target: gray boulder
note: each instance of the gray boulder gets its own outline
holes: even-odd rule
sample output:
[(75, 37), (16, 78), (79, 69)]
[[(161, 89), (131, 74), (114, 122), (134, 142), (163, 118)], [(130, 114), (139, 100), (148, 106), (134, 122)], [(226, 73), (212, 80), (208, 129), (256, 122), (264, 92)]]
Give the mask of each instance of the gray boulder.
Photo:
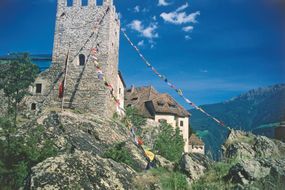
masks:
[(159, 155), (157, 155), (155, 156), (157, 163), (157, 165), (160, 167), (167, 169), (169, 171), (173, 171), (175, 168), (175, 163), (174, 163)]
[(230, 169), (224, 179), (233, 183), (240, 184), (246, 187), (250, 187), (254, 186), (261, 184), (272, 183), (276, 184), (283, 181), (285, 184), (285, 150), (285, 145), (283, 142), (274, 140), (263, 136), (259, 136), (249, 133), (238, 131), (232, 130), (228, 138), (223, 147), (225, 160), (235, 163)]
[(255, 180), (258, 180), (267, 176), (270, 172), (270, 168), (262, 165), (260, 162), (253, 160), (245, 160), (239, 163), (238, 163), (231, 167), (225, 179), (234, 183), (244, 184), (248, 184)]
[(200, 177), (204, 175), (205, 171), (212, 165), (213, 161), (210, 160), (205, 156), (201, 154), (195, 153), (191, 153), (187, 154), (184, 154), (180, 163), (181, 170), (184, 171), (190, 180), (190, 181), (194, 181), (199, 179)]
[(30, 180), (30, 189), (43, 189), (41, 190), (50, 189), (83, 189), (87, 190), (98, 189), (132, 189), (132, 179), (135, 174), (135, 171), (127, 165), (115, 162), (115, 161), (108, 159), (101, 158), (100, 156), (94, 155), (87, 152), (75, 151), (75, 154), (65, 154), (55, 157), (50, 158), (32, 168), (32, 172)]

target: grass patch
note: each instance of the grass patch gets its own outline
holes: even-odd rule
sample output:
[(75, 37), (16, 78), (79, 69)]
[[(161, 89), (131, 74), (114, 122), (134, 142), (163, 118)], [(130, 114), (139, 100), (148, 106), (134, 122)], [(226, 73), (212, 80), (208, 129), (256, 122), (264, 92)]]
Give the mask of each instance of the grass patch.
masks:
[(136, 189), (140, 190), (151, 189), (155, 189), (156, 186), (159, 186), (161, 189), (166, 190), (189, 190), (190, 188), (186, 179), (186, 176), (178, 171), (169, 171), (163, 168), (156, 168), (150, 170), (146, 173), (143, 174), (136, 179), (135, 182)]
[(196, 190), (210, 189), (213, 190), (228, 189), (233, 188), (233, 185), (224, 181), (223, 178), (228, 172), (231, 167), (236, 163), (236, 160), (232, 159), (234, 160), (228, 160), (227, 163), (221, 162), (219, 162), (215, 164), (206, 172), (204, 176), (197, 181), (195, 182), (191, 185), (191, 189)]

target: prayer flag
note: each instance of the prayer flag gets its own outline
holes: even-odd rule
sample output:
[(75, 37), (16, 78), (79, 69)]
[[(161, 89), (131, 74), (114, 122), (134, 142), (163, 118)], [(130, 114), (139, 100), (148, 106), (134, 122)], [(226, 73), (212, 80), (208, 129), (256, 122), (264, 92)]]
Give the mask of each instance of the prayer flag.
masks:
[(64, 88), (64, 80), (60, 83), (59, 88), (59, 98), (63, 98)]

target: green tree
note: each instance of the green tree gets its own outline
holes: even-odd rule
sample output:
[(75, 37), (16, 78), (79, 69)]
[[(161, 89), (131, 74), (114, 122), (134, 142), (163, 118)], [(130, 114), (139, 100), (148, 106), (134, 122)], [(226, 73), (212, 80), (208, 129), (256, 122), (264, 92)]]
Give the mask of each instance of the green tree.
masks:
[(1, 64), (0, 71), (0, 90), (3, 90), (4, 94), (8, 99), (8, 108), (7, 112), (10, 116), (12, 114), (14, 118), (14, 125), (16, 124), (16, 120), (18, 112), (18, 106), (21, 101), (28, 93), (28, 87), (34, 82), (36, 77), (39, 72), (38, 67), (32, 63), (28, 54), (24, 53), (25, 54), (13, 54), (13, 59), (6, 63)]
[(130, 123), (139, 130), (137, 132), (138, 134), (138, 136), (141, 132), (141, 127), (145, 125), (146, 123), (146, 118), (143, 117), (139, 114), (137, 109), (133, 107), (127, 107), (125, 112), (126, 115), (124, 119), (124, 120), (126, 124), (126, 121), (132, 122)]
[(160, 126), (161, 130), (160, 133), (155, 141), (154, 146), (154, 150), (156, 150), (158, 154), (159, 154), (171, 161), (177, 162), (180, 160), (184, 150), (184, 141), (180, 131), (179, 128), (173, 129), (174, 128), (170, 125), (166, 123), (162, 123)]
[[(2, 131), (0, 142), (0, 189), (18, 189), (24, 185), (24, 182), (30, 171), (33, 166), (49, 157), (56, 155), (57, 151), (52, 141), (48, 139), (44, 139), (43, 136), (44, 130), (42, 126), (38, 126), (32, 129), (24, 135), (19, 135), (16, 127), (14, 127), (13, 123), (7, 119), (3, 118), (0, 118), (0, 127)], [(7, 138), (8, 135), (9, 141)], [(13, 130), (10, 129), (13, 128)]]

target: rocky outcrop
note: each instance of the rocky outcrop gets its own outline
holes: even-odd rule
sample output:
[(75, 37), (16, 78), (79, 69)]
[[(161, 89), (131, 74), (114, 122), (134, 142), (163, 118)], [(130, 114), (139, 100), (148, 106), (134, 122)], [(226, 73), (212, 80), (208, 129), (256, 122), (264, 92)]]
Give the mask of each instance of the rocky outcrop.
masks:
[[(49, 158), (33, 167), (30, 177), (27, 183), (30, 189), (132, 189), (132, 180), (137, 175), (137, 171), (143, 171), (147, 163), (140, 149), (135, 146), (131, 139), (127, 128), (114, 120), (104, 119), (92, 114), (80, 114), (69, 111), (62, 112), (51, 112), (43, 113), (42, 116), (21, 127), (21, 135), (32, 134), (28, 131), (41, 124), (44, 128), (43, 139), (47, 138), (53, 141), (58, 150), (59, 155), (53, 158)], [(118, 143), (123, 143), (134, 163), (131, 164), (133, 168), (125, 164), (116, 162), (110, 159), (104, 158), (106, 151)]]
[(135, 174), (135, 171), (127, 165), (120, 163), (118, 163), (110, 159), (105, 159), (87, 152), (75, 151), (74, 154), (63, 154), (59, 156), (50, 158), (32, 168), (32, 173), (30, 183), (30, 189), (87, 189), (85, 190), (92, 189), (132, 189), (132, 179)]
[(160, 132), (160, 128), (159, 125), (161, 124), (153, 120), (147, 118), (146, 125), (142, 126), (141, 129), (142, 129), (141, 134), (143, 140), (145, 145), (146, 145), (151, 148), (153, 147), (156, 138), (159, 134)]
[(228, 138), (223, 147), (224, 156), (227, 158), (248, 159), (253, 158), (257, 158), (261, 157), (265, 158), (274, 157), (274, 158), (285, 157), (285, 144), (279, 141), (276, 141), (263, 136), (258, 136), (251, 133), (239, 131), (231, 131), (231, 132)]
[(175, 168), (175, 163), (170, 161), (163, 157), (159, 155), (157, 155), (155, 156), (156, 160), (158, 166), (166, 169), (169, 171), (173, 171)]
[(230, 169), (224, 179), (231, 182), (236, 183), (243, 185), (249, 185), (255, 182), (270, 179), (276, 180), (276, 183), (283, 183), (285, 186), (285, 143), (278, 141), (262, 136), (257, 136), (252, 134), (239, 131), (231, 131), (231, 132), (223, 148), (225, 157), (226, 160), (230, 160), (235, 163)]
[(198, 179), (202, 176), (203, 176), (207, 169), (211, 168), (209, 167), (214, 163), (205, 156), (201, 154), (195, 153), (189, 153), (184, 155), (183, 156), (180, 165), (181, 169), (187, 174), (187, 176), (190, 180), (190, 182), (192, 182)]

